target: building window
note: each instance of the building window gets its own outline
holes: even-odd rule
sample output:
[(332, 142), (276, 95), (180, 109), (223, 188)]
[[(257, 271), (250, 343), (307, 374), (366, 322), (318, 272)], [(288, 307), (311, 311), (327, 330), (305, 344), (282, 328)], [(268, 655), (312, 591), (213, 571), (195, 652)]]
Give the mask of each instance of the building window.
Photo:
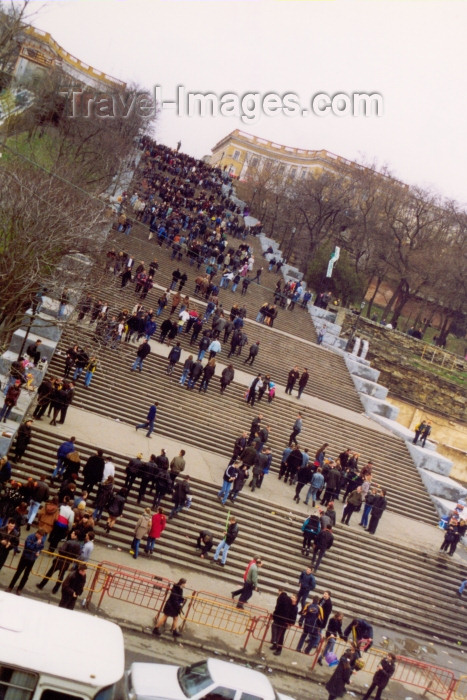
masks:
[(235, 150), (233, 154), (232, 158), (237, 161), (240, 159), (240, 151), (236, 150)]
[(291, 178), (295, 178), (297, 170), (296, 167), (293, 167), (290, 171), (290, 176)]
[(251, 166), (255, 168), (258, 167), (259, 161), (258, 157), (253, 157), (251, 161)]

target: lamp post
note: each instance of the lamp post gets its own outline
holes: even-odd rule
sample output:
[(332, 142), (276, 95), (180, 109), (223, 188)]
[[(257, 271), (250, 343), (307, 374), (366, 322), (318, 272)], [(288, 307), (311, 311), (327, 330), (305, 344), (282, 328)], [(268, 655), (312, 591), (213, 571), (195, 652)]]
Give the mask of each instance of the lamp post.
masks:
[(360, 305), (360, 312), (357, 316), (356, 320), (354, 324), (347, 342), (345, 349), (346, 352), (349, 352), (351, 347), (358, 328), (361, 316), (366, 303), (365, 301), (362, 301)]

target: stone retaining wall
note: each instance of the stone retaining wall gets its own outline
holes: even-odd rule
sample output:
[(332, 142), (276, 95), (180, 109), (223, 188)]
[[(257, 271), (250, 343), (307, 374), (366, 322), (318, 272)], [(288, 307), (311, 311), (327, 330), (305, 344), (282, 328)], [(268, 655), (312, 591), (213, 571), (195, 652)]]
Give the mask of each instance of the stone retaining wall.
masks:
[[(359, 324), (357, 334), (369, 340), (369, 351), (367, 357), (380, 372), (379, 382), (388, 388), (391, 395), (417, 406), (423, 407), (455, 420), (467, 422), (467, 401), (465, 389), (426, 370), (413, 367), (411, 363), (416, 355), (420, 356), (420, 342), (404, 334), (387, 329), (373, 323), (368, 323), (362, 319)], [(354, 322), (354, 317), (347, 314), (343, 328), (348, 330)]]

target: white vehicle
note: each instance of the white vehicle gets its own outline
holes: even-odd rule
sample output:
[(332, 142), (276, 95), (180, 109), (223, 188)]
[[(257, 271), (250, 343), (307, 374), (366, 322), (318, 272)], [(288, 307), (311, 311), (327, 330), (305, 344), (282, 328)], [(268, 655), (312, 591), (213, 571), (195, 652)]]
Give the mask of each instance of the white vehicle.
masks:
[(122, 680), (124, 672), (124, 646), (122, 631), (117, 625), (81, 612), (68, 610), (4, 592), (0, 592), (0, 699), (5, 700), (115, 700), (122, 689)]
[(232, 663), (211, 658), (185, 667), (162, 664), (140, 663), (133, 663), (126, 677), (126, 700), (201, 700), (295, 700), (291, 697), (276, 693), (267, 677), (257, 671)]

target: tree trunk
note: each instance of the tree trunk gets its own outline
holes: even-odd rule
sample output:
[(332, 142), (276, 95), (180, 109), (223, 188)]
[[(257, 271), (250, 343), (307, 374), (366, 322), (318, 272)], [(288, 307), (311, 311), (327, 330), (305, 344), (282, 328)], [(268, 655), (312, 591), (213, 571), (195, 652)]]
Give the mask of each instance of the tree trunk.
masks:
[(444, 347), (446, 343), (449, 334), (453, 316), (447, 313), (444, 318), (436, 344), (439, 347)]
[(394, 303), (399, 296), (401, 290), (403, 285), (402, 279), (397, 286), (385, 308), (381, 319), (381, 323), (385, 323)]
[(377, 276), (376, 280), (376, 284), (374, 292), (370, 300), (367, 309), (367, 314), (366, 312), (367, 319), (371, 317), (372, 306), (374, 302), (380, 286), (382, 282), (382, 278), (378, 276)]
[(421, 331), (422, 335), (422, 337), (424, 336), (434, 317), (436, 313), (436, 308), (432, 308), (431, 311), (425, 320), (423, 327)]
[(397, 299), (391, 320), (391, 325), (396, 329), (398, 321), (403, 309), (410, 297), (410, 289), (408, 284), (404, 279), (400, 286), (400, 292)]

